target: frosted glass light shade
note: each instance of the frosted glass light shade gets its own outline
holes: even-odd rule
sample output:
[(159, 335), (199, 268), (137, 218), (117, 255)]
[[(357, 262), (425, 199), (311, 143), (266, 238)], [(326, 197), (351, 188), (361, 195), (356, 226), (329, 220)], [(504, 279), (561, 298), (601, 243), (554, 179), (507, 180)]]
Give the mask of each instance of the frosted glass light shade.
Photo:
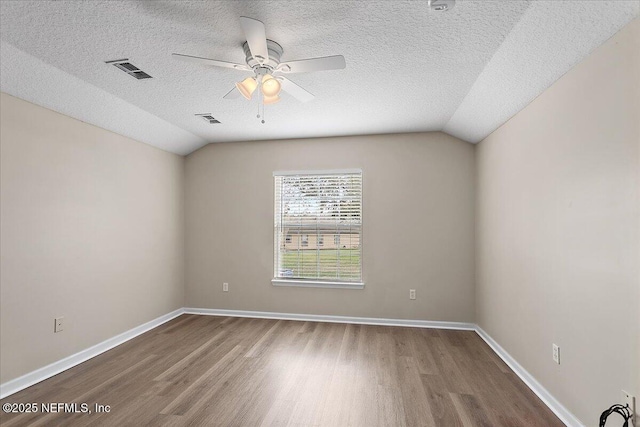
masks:
[(274, 95), (276, 96), (269, 96), (271, 97), (264, 96), (263, 103), (264, 105), (274, 104), (280, 101), (281, 97), (280, 99), (279, 95)]
[(240, 92), (246, 99), (250, 100), (253, 92), (254, 92), (258, 85), (256, 79), (252, 77), (248, 77), (241, 82), (236, 83), (236, 87)]
[(267, 74), (263, 77), (262, 82), (261, 90), (265, 97), (266, 98), (276, 97), (280, 93), (281, 85), (279, 81), (272, 76)]

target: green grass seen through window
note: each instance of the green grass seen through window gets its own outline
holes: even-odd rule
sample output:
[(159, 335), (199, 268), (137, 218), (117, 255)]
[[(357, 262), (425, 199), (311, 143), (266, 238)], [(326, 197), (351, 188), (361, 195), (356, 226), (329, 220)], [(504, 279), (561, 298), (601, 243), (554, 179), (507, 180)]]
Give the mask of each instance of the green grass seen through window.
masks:
[[(281, 275), (283, 270), (291, 270), (293, 273), (293, 277), (300, 278), (345, 279), (350, 280), (360, 280), (360, 249), (322, 249), (318, 250), (314, 249), (301, 249), (299, 250), (284, 250), (281, 254)], [(321, 267), (318, 272), (318, 262)]]

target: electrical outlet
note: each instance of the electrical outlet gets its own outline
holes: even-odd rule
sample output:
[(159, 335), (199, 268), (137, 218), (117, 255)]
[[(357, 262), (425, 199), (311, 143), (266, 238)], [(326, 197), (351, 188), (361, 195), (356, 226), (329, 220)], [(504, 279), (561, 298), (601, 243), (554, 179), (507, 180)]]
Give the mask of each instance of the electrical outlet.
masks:
[(225, 282), (224, 284), (223, 282), (223, 292), (228, 292), (229, 290), (229, 284)]
[[(633, 414), (630, 420), (635, 421), (636, 414), (635, 405), (635, 396), (632, 395), (624, 390), (622, 390), (622, 404), (624, 405), (628, 405), (632, 414)], [(631, 427), (636, 424), (633, 424), (629, 427)]]
[(553, 360), (558, 364), (560, 364), (560, 349), (558, 345), (554, 344), (552, 345), (553, 353)]
[(54, 333), (57, 333), (63, 331), (64, 324), (63, 319), (64, 321), (64, 317), (59, 317), (54, 319)]
[(410, 300), (415, 300), (416, 298), (416, 290), (414, 289), (410, 289), (410, 291), (409, 296)]

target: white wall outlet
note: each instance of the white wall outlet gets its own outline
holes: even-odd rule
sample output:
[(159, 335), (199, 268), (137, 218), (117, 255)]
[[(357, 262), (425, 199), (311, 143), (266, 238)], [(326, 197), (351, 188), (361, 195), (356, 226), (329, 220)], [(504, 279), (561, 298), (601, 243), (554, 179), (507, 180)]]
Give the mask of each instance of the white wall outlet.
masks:
[(560, 364), (560, 348), (558, 345), (554, 344), (552, 344), (553, 358), (554, 362), (555, 362), (558, 364)]
[(409, 296), (410, 300), (415, 300), (416, 298), (416, 290), (414, 289), (410, 289)]
[(223, 282), (223, 292), (228, 292), (229, 290), (229, 284), (225, 282), (224, 284)]
[[(622, 390), (622, 404), (624, 405), (628, 405), (629, 408), (632, 414), (631, 421), (635, 422), (637, 418), (637, 415), (635, 405), (635, 396), (632, 395), (624, 390)], [(633, 423), (632, 426), (637, 424)]]
[(54, 319), (54, 333), (57, 333), (63, 331), (64, 325), (64, 317), (59, 317)]

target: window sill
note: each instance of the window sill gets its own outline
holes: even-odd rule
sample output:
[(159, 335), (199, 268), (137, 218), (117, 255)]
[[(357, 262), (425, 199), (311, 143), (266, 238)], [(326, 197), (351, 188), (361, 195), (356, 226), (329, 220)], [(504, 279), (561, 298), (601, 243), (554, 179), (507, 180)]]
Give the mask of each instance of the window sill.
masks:
[(357, 289), (364, 289), (364, 283), (358, 282), (337, 282), (319, 281), (307, 280), (285, 279), (272, 279), (272, 286), (295, 287), (305, 287), (328, 288)]

